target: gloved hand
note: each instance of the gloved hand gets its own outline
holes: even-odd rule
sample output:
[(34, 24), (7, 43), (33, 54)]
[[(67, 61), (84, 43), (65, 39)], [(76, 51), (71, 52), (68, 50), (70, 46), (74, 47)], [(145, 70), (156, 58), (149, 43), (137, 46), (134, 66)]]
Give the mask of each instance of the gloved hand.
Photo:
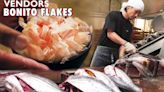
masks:
[(126, 42), (124, 46), (125, 46), (125, 50), (126, 52), (130, 52), (135, 53), (137, 50), (135, 46), (131, 43), (130, 42)]

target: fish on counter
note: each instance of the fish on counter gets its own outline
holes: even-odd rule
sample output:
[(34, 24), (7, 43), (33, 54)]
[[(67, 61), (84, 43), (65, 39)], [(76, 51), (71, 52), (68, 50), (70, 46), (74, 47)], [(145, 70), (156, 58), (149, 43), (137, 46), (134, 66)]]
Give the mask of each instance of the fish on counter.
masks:
[(81, 68), (83, 69), (78, 69), (62, 83), (58, 86), (62, 87), (60, 88), (67, 92), (121, 92), (120, 90), (115, 84), (107, 75), (102, 72), (92, 69), (86, 68)]
[(65, 82), (60, 85), (62, 89), (66, 91), (67, 92), (119, 92), (121, 91), (116, 91), (112, 90), (111, 86), (110, 88), (109, 86), (111, 85), (106, 85), (105, 83), (98, 79), (91, 77), (85, 76), (71, 75), (73, 76), (69, 76), (66, 80)]
[(101, 72), (93, 69), (85, 68), (76, 70), (72, 75), (67, 78), (64, 82), (59, 85), (61, 89), (62, 89), (67, 92), (142, 92), (142, 88), (140, 88), (134, 84), (132, 80), (129, 78), (127, 74), (120, 69), (112, 65), (111, 65), (104, 67), (104, 72)]
[(123, 71), (120, 69), (112, 65), (109, 65), (105, 67), (104, 70), (105, 74), (107, 74), (107, 75), (118, 87), (124, 89), (129, 91), (127, 92), (142, 92), (142, 89), (135, 85), (128, 75)]
[(122, 63), (129, 63), (135, 66), (140, 73), (145, 76), (152, 77), (156, 76), (158, 69), (159, 64), (161, 67), (164, 67), (164, 59), (162, 58), (160, 58), (156, 56), (148, 55), (141, 53), (134, 53), (128, 56), (117, 60), (116, 62), (117, 64)]
[(24, 73), (11, 74), (13, 75), (6, 76), (5, 80), (4, 81), (5, 84), (4, 85), (6, 89), (6, 91), (4, 92), (64, 92), (58, 87), (59, 86), (50, 80), (45, 78), (44, 78), (40, 76), (29, 73), (26, 73), (22, 72)]
[(112, 88), (110, 89), (114, 91), (112, 92), (121, 92), (117, 86), (115, 84), (107, 75), (102, 72), (96, 70), (84, 68), (85, 69), (79, 69), (75, 71), (74, 75), (81, 76), (85, 76), (89, 77), (94, 78), (101, 81), (105, 84), (110, 88)]

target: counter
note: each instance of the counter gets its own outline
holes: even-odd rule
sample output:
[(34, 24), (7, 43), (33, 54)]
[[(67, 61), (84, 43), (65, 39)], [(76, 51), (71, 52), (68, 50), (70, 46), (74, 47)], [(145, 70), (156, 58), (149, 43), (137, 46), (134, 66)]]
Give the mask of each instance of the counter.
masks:
[[(162, 70), (164, 69), (160, 68), (158, 73), (156, 77), (154, 78), (147, 78), (139, 76), (134, 76), (133, 72), (135, 71), (131, 72), (128, 73), (130, 77), (131, 77), (135, 84), (142, 88), (143, 90), (143, 92), (164, 92), (164, 72)], [(75, 70), (74, 68), (73, 70), (69, 70), (53, 71), (25, 71), (27, 72), (31, 72), (31, 73), (39, 75), (47, 78), (53, 81), (58, 84), (64, 81), (67, 77), (68, 76), (74, 72)], [(1, 70), (0, 75), (0, 79), (2, 79), (2, 77), (6, 76), (3, 71), (3, 74)], [(93, 68), (93, 69), (101, 71), (103, 71), (103, 67), (99, 67), (101, 68)], [(8, 75), (14, 73), (19, 72), (21, 71), (9, 71)], [(6, 72), (8, 72), (7, 70)], [(0, 88), (1, 90), (1, 86)]]

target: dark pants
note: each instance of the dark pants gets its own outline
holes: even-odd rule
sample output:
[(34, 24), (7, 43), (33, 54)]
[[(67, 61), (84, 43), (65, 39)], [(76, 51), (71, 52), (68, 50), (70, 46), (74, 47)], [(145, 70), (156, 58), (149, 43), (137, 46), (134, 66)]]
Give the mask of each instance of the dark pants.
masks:
[(106, 47), (107, 46), (97, 46), (97, 47), (94, 54), (92, 59), (91, 64), (90, 66), (93, 67), (100, 67), (108, 65), (115, 63), (115, 62), (118, 58), (119, 55), (118, 50), (118, 49)]

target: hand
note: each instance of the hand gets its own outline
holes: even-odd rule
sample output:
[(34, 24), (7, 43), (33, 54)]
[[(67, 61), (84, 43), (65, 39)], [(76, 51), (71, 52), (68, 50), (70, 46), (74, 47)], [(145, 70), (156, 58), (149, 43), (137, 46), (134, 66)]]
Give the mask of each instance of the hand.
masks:
[[(49, 69), (46, 65), (39, 63), (36, 61), (19, 55), (11, 53), (7, 53), (1, 50), (0, 51), (0, 69), (36, 69), (45, 70), (49, 70)], [(28, 42), (27, 37), (13, 29), (10, 28), (2, 24), (0, 24), (0, 43), (11, 48), (15, 50), (22, 50), (27, 47), (30, 43)]]
[(29, 58), (23, 57), (23, 56), (11, 53), (3, 52), (5, 51), (0, 50), (0, 69), (10, 70), (12, 69), (16, 70), (21, 69), (38, 70), (49, 70), (49, 69), (46, 65), (36, 62), (36, 61)]
[(29, 44), (26, 36), (25, 36), (19, 32), (17, 32), (17, 31), (6, 26), (2, 24), (0, 24), (0, 43), (11, 48), (15, 50), (22, 50), (27, 47), (28, 43)]
[(119, 51), (119, 59), (123, 58), (125, 55), (125, 47), (124, 46), (120, 46)]
[(130, 52), (135, 53), (137, 50), (135, 46), (131, 43), (130, 42), (126, 42), (124, 46), (125, 46), (125, 50), (126, 52)]

